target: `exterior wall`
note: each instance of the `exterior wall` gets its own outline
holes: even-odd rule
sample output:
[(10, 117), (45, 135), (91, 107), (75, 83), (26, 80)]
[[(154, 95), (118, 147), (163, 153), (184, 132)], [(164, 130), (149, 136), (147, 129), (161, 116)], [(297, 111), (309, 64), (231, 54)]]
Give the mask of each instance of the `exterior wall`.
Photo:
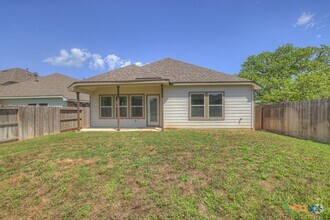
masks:
[[(251, 86), (192, 86), (166, 86), (164, 89), (164, 127), (167, 128), (253, 128), (253, 116), (254, 112), (253, 105), (253, 90)], [(207, 92), (210, 91), (224, 91), (224, 120), (211, 120), (205, 121), (201, 120), (197, 121), (189, 120), (188, 115), (188, 108), (189, 92)]]
[(67, 106), (67, 102), (65, 100), (64, 102), (62, 98), (39, 98), (41, 99), (35, 98), (29, 98), (25, 99), (5, 99), (1, 100), (0, 98), (0, 105), (22, 105), (35, 104), (39, 105), (41, 103), (47, 103), (49, 107), (50, 106), (54, 106), (65, 107)]
[[(159, 95), (161, 89), (160, 85), (145, 85), (143, 86), (120, 86), (120, 95), (126, 95), (135, 94), (144, 95), (144, 119), (130, 119), (120, 118), (120, 128), (142, 128), (147, 127), (147, 106), (146, 101), (147, 95)], [(91, 127), (98, 127), (117, 128), (117, 118), (109, 119), (100, 118), (100, 108), (99, 110), (100, 102), (99, 104), (100, 99), (100, 95), (111, 95), (116, 96), (117, 91), (115, 86), (111, 86), (107, 87), (100, 87), (91, 94), (90, 95), (91, 101)], [(161, 117), (161, 112), (160, 115)], [(161, 119), (160, 122), (161, 124)]]

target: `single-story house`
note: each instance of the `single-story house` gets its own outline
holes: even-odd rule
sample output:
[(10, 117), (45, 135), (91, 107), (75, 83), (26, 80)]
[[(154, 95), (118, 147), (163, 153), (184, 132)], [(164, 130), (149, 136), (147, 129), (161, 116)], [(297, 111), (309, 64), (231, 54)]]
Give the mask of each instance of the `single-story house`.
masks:
[(74, 83), (68, 87), (70, 91), (89, 94), (91, 99), (91, 128), (144, 128), (149, 127), (172, 128), (254, 128), (254, 92), (260, 87), (250, 80), (208, 69), (168, 58), (142, 66), (130, 65)]
[(36, 75), (36, 74), (20, 68), (13, 68), (11, 69), (1, 70), (0, 73), (0, 86), (5, 86), (21, 82), (31, 79), (34, 79)]
[[(34, 76), (33, 78), (17, 83), (5, 86), (0, 86), (0, 105), (20, 105), (43, 106), (75, 107), (77, 100), (76, 93), (68, 91), (67, 87), (74, 82), (78, 80), (61, 74), (56, 73), (46, 76), (42, 77)], [(85, 106), (89, 106), (89, 96), (85, 94), (80, 97), (80, 105)]]

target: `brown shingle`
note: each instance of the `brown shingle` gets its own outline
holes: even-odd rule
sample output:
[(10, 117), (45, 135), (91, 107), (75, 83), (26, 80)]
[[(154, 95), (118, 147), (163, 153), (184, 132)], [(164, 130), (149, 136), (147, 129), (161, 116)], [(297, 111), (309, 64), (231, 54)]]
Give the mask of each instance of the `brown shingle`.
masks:
[(224, 82), (251, 81), (249, 80), (232, 75), (216, 71), (201, 67), (191, 64), (175, 60), (168, 58), (162, 60), (151, 63), (144, 66), (142, 68), (155, 73), (165, 78), (169, 78), (171, 82), (177, 83), (175, 82)]
[(178, 83), (211, 82), (251, 82), (250, 80), (242, 78), (232, 75), (216, 71), (201, 67), (191, 64), (179, 61), (168, 58), (158, 61), (154, 62), (141, 67), (135, 65), (131, 65), (121, 68), (102, 74), (83, 80), (86, 81), (127, 81), (138, 80), (142, 78), (154, 78), (158, 77), (162, 79), (168, 79), (172, 83)]
[(138, 66), (134, 65), (130, 65), (115, 70), (98, 75), (87, 79), (84, 81), (130, 81), (135, 80), (141, 78), (150, 78), (159, 77), (159, 76), (153, 73)]
[[(67, 99), (72, 100), (76, 100), (76, 93), (68, 91), (67, 87), (74, 82), (78, 80), (58, 73), (55, 73), (50, 75), (43, 77), (34, 78), (29, 80), (14, 84), (3, 87), (0, 87), (0, 97), (15, 97), (46, 96), (63, 96)], [(82, 94), (81, 93), (80, 98), (83, 101), (88, 101), (89, 99), (88, 95)]]
[(0, 71), (0, 85), (6, 85), (6, 83), (16, 83), (31, 79), (35, 77), (33, 73), (27, 71), (19, 68), (11, 68), (13, 69), (4, 70)]

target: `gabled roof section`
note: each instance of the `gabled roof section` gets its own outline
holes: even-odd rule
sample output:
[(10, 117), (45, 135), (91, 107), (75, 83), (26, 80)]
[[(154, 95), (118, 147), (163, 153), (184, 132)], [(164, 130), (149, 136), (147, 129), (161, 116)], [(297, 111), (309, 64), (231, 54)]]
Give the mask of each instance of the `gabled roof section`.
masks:
[(7, 85), (20, 82), (34, 78), (35, 76), (33, 73), (29, 72), (26, 70), (18, 68), (11, 68), (13, 69), (1, 70), (0, 73), (0, 85)]
[(142, 67), (144, 69), (154, 73), (164, 78), (169, 79), (171, 83), (189, 83), (210, 82), (252, 82), (252, 81), (237, 76), (216, 71), (191, 64), (183, 62), (168, 58), (148, 64)]
[(96, 86), (128, 84), (158, 83), (164, 85), (171, 84), (181, 86), (179, 85), (198, 84), (200, 85), (205, 84), (242, 85), (251, 85), (256, 89), (261, 88), (257, 84), (250, 80), (233, 75), (224, 73), (183, 62), (168, 58), (142, 66), (130, 65), (114, 70), (80, 81), (75, 82), (68, 87), (70, 91), (78, 91), (80, 86), (80, 91), (83, 91), (82, 87), (87, 86)]
[(135, 65), (129, 65), (124, 67), (107, 72), (90, 78), (85, 79), (84, 81), (113, 81), (117, 82), (124, 81), (131, 81), (147, 79), (159, 79), (160, 77), (159, 75), (155, 74), (154, 73), (143, 68)]
[[(58, 73), (55, 73), (44, 77), (35, 77), (32, 79), (21, 82), (3, 87), (0, 87), (0, 100), (2, 96), (3, 97), (23, 97), (48, 96), (62, 96), (69, 100), (76, 100), (76, 93), (68, 91), (67, 87), (74, 82), (78, 80)], [(81, 94), (81, 101), (88, 101), (89, 99), (88, 95)]]

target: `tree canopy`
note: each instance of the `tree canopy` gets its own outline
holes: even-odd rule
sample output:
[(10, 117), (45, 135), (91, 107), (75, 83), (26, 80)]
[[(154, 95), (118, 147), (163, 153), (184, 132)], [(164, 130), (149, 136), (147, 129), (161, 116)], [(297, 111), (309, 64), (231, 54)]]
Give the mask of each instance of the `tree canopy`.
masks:
[(245, 78), (252, 80), (259, 84), (263, 88), (256, 94), (256, 101), (261, 104), (283, 103), (284, 102), (316, 99), (330, 97), (330, 47), (326, 45), (322, 45), (319, 47), (311, 46), (303, 48), (299, 47), (295, 47), (291, 44), (287, 44), (276, 49), (275, 52), (263, 52), (257, 55), (250, 56), (243, 64), (239, 76)]

